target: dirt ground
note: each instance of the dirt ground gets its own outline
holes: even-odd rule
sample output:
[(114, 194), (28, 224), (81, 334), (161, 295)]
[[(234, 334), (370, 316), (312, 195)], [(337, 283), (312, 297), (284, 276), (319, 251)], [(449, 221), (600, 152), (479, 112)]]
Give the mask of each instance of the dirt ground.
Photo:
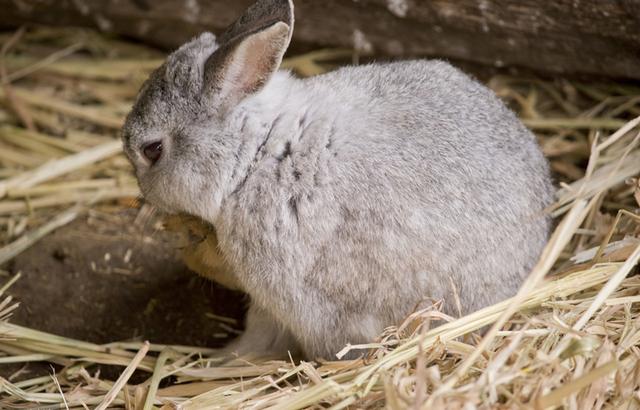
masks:
[[(97, 343), (136, 340), (149, 340), (155, 343), (219, 347), (233, 337), (241, 327), (245, 301), (243, 295), (229, 291), (191, 272), (181, 263), (177, 249), (177, 238), (172, 234), (158, 229), (159, 223), (151, 221), (139, 221), (136, 210), (117, 210), (109, 212), (92, 212), (49, 235), (4, 267), (12, 274), (22, 271), (22, 277), (8, 292), (21, 304), (10, 321), (18, 324), (64, 336)], [(221, 322), (216, 316), (236, 318), (237, 324)], [(10, 369), (4, 367), (0, 372), (6, 374)]]

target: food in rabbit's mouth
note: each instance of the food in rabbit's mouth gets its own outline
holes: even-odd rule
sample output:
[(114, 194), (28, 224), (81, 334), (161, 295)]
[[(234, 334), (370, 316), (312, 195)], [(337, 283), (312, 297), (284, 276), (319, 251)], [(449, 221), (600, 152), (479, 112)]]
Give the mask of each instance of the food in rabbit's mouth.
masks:
[(424, 300), (441, 300), (445, 312), (466, 314), (513, 295), (538, 259), (550, 230), (550, 218), (544, 211), (553, 198), (549, 166), (533, 136), (510, 110), (487, 88), (444, 61), (420, 60), (348, 67), (304, 80), (278, 68), (290, 42), (294, 23), (293, 4), (288, 0), (260, 0), (218, 37), (206, 32), (176, 50), (143, 86), (123, 128), (124, 149), (135, 168), (140, 188), (147, 200), (169, 214), (193, 215), (177, 224), (197, 239), (184, 249), (188, 265), (201, 274), (246, 292), (251, 300), (244, 334), (227, 348), (229, 352), (275, 355), (285, 358), (294, 351), (310, 359), (333, 358), (347, 344), (369, 343), (388, 326), (399, 323)]
[(165, 228), (170, 231), (177, 233), (180, 237), (178, 246), (181, 251), (181, 255), (183, 260), (189, 269), (204, 277), (232, 290), (241, 290), (240, 285), (234, 277), (232, 273), (231, 268), (224, 260), (218, 249), (218, 242), (214, 227), (200, 219), (187, 215), (172, 215), (165, 218)]

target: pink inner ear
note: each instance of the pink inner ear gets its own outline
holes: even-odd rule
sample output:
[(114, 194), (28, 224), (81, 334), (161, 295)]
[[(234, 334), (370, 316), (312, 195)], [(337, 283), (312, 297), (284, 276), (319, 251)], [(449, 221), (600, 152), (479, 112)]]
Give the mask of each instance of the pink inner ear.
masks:
[(259, 91), (278, 68), (289, 42), (289, 26), (283, 22), (278, 22), (261, 31), (250, 35), (240, 41), (238, 45), (230, 50), (223, 67), (219, 67), (218, 88), (223, 98), (237, 102), (248, 95)]
[(264, 35), (269, 33), (264, 32), (258, 34), (247, 40), (247, 45), (246, 56), (247, 60), (246, 72), (243, 73), (245, 89), (246, 92), (254, 92), (261, 88), (271, 75), (274, 72), (278, 69), (283, 54), (278, 46), (282, 43), (276, 39)]

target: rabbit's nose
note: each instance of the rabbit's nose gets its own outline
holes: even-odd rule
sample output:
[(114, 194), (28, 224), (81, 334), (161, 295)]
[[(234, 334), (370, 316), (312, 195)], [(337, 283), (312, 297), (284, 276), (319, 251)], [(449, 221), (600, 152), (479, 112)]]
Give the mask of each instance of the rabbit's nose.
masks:
[(145, 158), (151, 162), (151, 164), (155, 164), (161, 156), (162, 152), (162, 141), (155, 141), (150, 143), (146, 144), (142, 147), (142, 152)]

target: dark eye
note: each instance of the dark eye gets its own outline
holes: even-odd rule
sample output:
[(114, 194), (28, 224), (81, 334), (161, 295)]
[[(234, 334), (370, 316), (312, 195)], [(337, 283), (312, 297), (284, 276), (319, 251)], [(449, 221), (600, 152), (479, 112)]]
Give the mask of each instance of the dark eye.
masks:
[(153, 164), (156, 163), (161, 156), (162, 152), (162, 142), (156, 141), (147, 144), (143, 146), (142, 151), (143, 155)]

